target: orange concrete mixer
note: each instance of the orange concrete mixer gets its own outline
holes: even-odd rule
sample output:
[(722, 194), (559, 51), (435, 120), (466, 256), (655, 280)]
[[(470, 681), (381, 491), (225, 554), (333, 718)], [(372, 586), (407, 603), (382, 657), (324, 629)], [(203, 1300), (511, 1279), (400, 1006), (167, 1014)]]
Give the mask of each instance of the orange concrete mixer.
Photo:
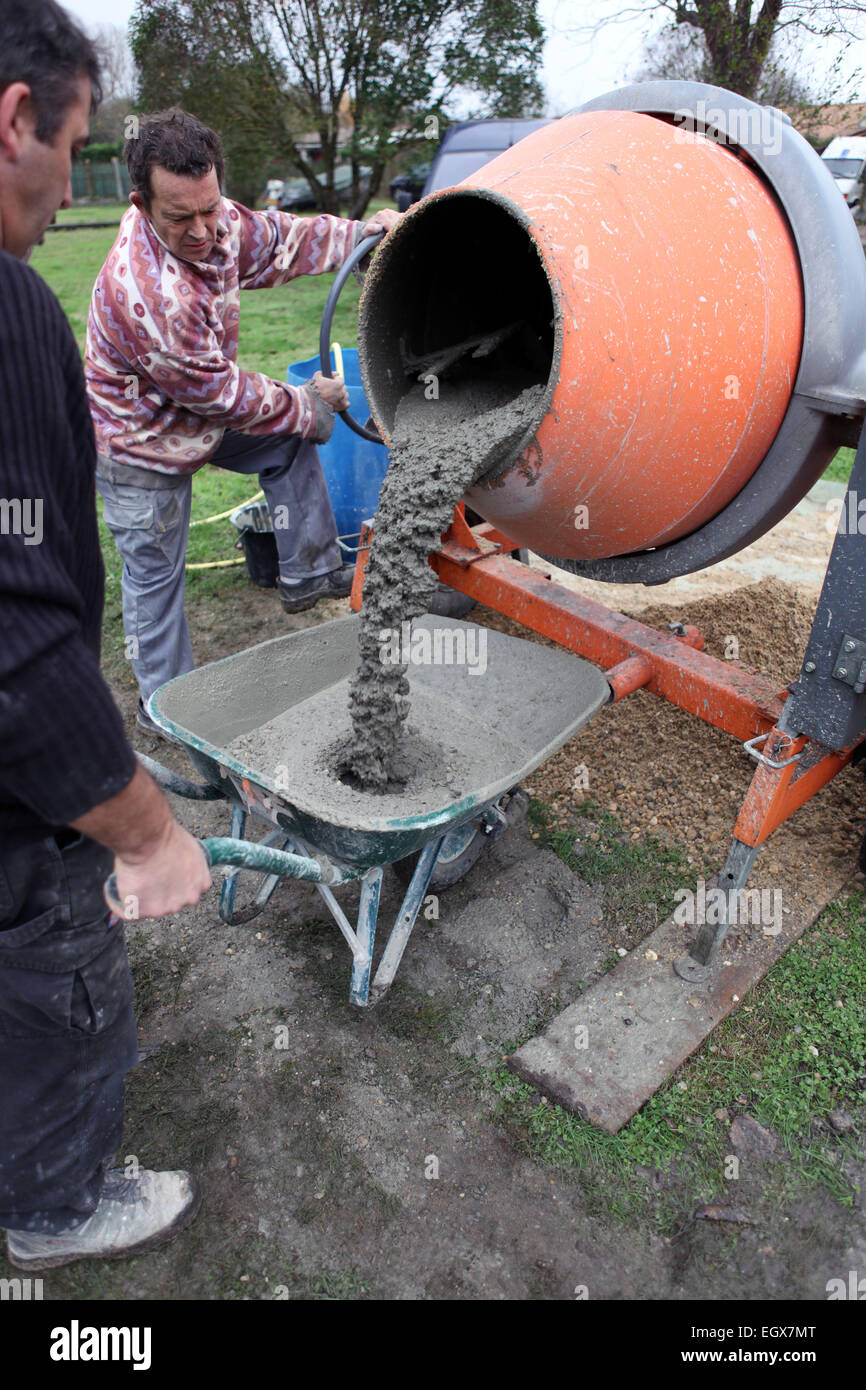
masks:
[[(866, 526), (845, 524), (866, 497), (866, 263), (853, 219), (822, 162), (781, 113), (700, 83), (651, 83), (620, 89), (531, 134), (452, 189), (430, 195), (410, 210), (376, 253), (363, 292), (358, 332), (362, 376), (375, 423), (387, 442), (401, 397), (418, 378), (454, 379), (483, 356), (490, 371), (544, 385), (540, 406), (509, 462), (477, 478), (464, 499), (482, 520), (470, 527), (461, 505), (431, 564), (446, 583), (606, 668), (613, 701), (643, 687), (738, 737), (759, 766), (738, 818), (720, 886), (741, 889), (766, 837), (850, 760), (866, 729)], [(660, 583), (724, 559), (771, 528), (805, 495), (840, 447), (860, 440), (810, 641), (795, 680), (782, 692), (758, 673), (704, 653), (701, 634), (678, 623), (666, 634), (632, 621), (512, 557), (524, 546), (565, 569), (604, 581)], [(728, 923), (703, 928), (676, 970), (688, 979), (702, 978), (716, 956)], [(365, 558), (360, 555), (352, 604), (360, 606)]]
[(482, 478), (466, 498), (475, 510), (535, 551), (575, 559), (616, 555), (665, 543), (696, 529), (736, 495), (767, 453), (788, 407), (802, 345), (803, 305), (798, 259), (783, 213), (756, 173), (725, 147), (692, 133), (636, 112), (600, 111), (566, 117), (529, 136), (458, 186), (417, 204), (383, 249), (362, 310), (361, 355), (369, 399), (386, 434), (403, 384), (399, 353), (435, 364), (438, 349), (516, 326), (496, 352), (502, 367), (530, 365), (547, 386), (545, 402), (519, 456), (498, 476)]
[[(623, 89), (531, 134), (452, 189), (433, 194), (414, 206), (378, 252), (362, 297), (358, 348), (367, 398), (386, 441), (413, 365), (436, 360), (449, 345), (507, 332), (495, 355), (495, 365), (527, 369), (548, 388), (538, 417), (511, 465), (477, 481), (466, 498), (474, 510), (524, 546), (600, 578), (662, 580), (712, 562), (766, 530), (805, 493), (838, 448), (839, 433), (815, 401), (815, 390), (829, 391), (836, 411), (857, 392), (845, 378), (862, 355), (863, 259), (856, 229), (813, 151), (780, 114), (699, 83), (652, 84)], [(591, 563), (650, 552), (656, 561), (626, 568)], [(702, 534), (703, 544), (671, 545)]]

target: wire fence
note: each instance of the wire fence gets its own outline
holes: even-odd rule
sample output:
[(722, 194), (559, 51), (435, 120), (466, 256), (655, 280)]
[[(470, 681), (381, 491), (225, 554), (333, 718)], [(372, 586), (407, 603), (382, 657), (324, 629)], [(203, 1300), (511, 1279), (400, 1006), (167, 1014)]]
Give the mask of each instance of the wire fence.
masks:
[(102, 162), (85, 160), (74, 163), (71, 172), (72, 199), (84, 199), (95, 201), (125, 202), (129, 195), (131, 184), (127, 167), (117, 158)]

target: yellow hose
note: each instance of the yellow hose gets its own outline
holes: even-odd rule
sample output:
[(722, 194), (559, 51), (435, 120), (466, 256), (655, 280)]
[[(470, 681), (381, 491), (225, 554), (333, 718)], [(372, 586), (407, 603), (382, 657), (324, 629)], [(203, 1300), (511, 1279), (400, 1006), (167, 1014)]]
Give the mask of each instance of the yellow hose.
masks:
[[(189, 522), (191, 527), (206, 524), (227, 518), (241, 507), (250, 505), (264, 496), (264, 492), (261, 490), (245, 503), (238, 504), (223, 512), (209, 517)], [(246, 563), (244, 557), (230, 559), (211, 562), (188, 562), (184, 565), (186, 570), (198, 570), (221, 567), (228, 567)]]
[(190, 521), (190, 527), (206, 524), (229, 517), (241, 507), (249, 505), (263, 497), (264, 493), (260, 490), (251, 498), (247, 502), (233, 506), (224, 512), (206, 518)]
[(245, 557), (230, 559), (213, 562), (188, 562), (184, 565), (186, 570), (196, 570), (239, 565), (245, 563)]
[(343, 356), (341, 347), (338, 342), (332, 342), (331, 349), (334, 355), (336, 374), (340, 376), (345, 382)]

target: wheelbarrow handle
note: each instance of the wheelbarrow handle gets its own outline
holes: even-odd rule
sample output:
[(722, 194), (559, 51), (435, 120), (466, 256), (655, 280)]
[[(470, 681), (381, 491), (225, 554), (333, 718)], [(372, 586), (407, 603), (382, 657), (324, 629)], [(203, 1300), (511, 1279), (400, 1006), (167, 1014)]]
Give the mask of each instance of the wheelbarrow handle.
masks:
[(211, 865), (224, 864), (275, 875), (316, 882), (336, 881), (339, 877), (338, 871), (332, 870), (334, 878), (319, 860), (249, 841), (227, 837), (212, 837), (200, 842)]
[(136, 750), (135, 755), (139, 763), (162, 789), (186, 799), (208, 801), (226, 799), (226, 792), (218, 786), (206, 784), (197, 784), (168, 768), (154, 759)]
[[(323, 375), (329, 378), (333, 376), (330, 359), (331, 328), (337, 300), (348, 277), (356, 265), (381, 239), (385, 234), (385, 228), (380, 231), (361, 240), (337, 272), (325, 302), (320, 329), (319, 346), (320, 364)], [(338, 413), (348, 427), (365, 440), (382, 444), (384, 442), (378, 432), (361, 426), (346, 410)]]
[[(129, 915), (119, 897), (116, 874), (113, 870), (106, 879), (103, 889), (103, 894), (106, 902), (112, 911), (111, 924), (119, 920), (135, 920), (137, 914)], [(208, 842), (199, 839), (198, 842), (210, 868), (215, 862), (208, 846)]]
[[(222, 864), (278, 876), (329, 884), (336, 884), (363, 876), (364, 869), (339, 868), (324, 858), (320, 859), (296, 854), (250, 841), (227, 837), (212, 837), (198, 841), (210, 867)], [(116, 875), (113, 871), (106, 881), (104, 888), (105, 899), (117, 919), (130, 920), (118, 895)]]

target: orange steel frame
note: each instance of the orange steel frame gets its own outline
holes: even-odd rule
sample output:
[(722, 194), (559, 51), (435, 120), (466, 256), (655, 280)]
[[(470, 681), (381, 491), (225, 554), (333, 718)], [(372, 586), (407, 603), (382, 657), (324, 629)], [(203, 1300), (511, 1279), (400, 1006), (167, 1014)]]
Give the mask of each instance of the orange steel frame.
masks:
[[(856, 744), (836, 753), (804, 736), (794, 737), (776, 728), (788, 693), (735, 661), (720, 660), (703, 651), (703, 636), (690, 625), (677, 634), (665, 634), (553, 582), (543, 571), (532, 569), (508, 555), (520, 546), (487, 522), (470, 529), (461, 503), (438, 551), (430, 556), (431, 566), (449, 586), (602, 667), (612, 688), (612, 703), (643, 687), (744, 742), (765, 735), (762, 754), (733, 830), (734, 839), (754, 849), (850, 762)], [(362, 532), (351, 598), (352, 609), (359, 610), (372, 532), (367, 526)]]

